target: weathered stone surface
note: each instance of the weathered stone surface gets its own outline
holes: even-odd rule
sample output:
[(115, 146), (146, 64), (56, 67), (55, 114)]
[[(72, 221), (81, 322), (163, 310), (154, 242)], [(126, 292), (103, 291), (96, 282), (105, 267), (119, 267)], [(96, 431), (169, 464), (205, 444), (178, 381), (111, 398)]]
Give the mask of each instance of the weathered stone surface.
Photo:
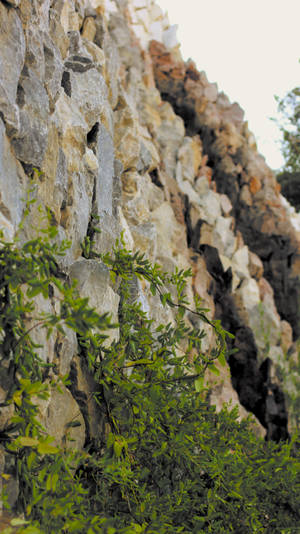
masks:
[(290, 324), (286, 321), (281, 321), (280, 326), (280, 333), (281, 337), (280, 340), (281, 346), (284, 352), (287, 353), (287, 351), (291, 348), (293, 341), (292, 329)]
[[(65, 386), (60, 385), (61, 393), (56, 389), (51, 391), (49, 400), (41, 405), (40, 410), (40, 418), (41, 422), (45, 427), (50, 436), (55, 437), (53, 444), (70, 446), (68, 447), (81, 450), (85, 442), (85, 423), (77, 403), (70, 392)], [(77, 420), (81, 426), (70, 428), (68, 426), (68, 424)]]
[(139, 135), (141, 139), (140, 150), (139, 161), (137, 165), (137, 170), (142, 173), (151, 172), (159, 166), (160, 161), (160, 157), (157, 149), (155, 145), (152, 140), (151, 136), (149, 132), (146, 128), (140, 128)]
[(18, 133), (13, 136), (12, 145), (18, 159), (27, 164), (37, 167), (41, 167), (47, 144), (50, 111), (48, 95), (41, 81), (34, 72), (26, 67), (23, 71), (18, 87), (18, 102), (20, 110), (20, 127)]
[[(119, 297), (110, 286), (110, 277), (108, 268), (103, 264), (95, 260), (88, 260), (83, 258), (76, 261), (70, 268), (70, 275), (72, 279), (76, 279), (78, 283), (78, 288), (82, 296), (88, 297), (90, 306), (95, 308), (99, 314), (103, 314), (107, 313), (111, 314), (113, 322), (116, 322), (119, 302)], [(115, 339), (118, 335), (118, 329), (111, 329), (107, 332), (109, 341)]]
[(250, 322), (252, 328), (256, 335), (256, 340), (258, 347), (262, 353), (266, 349), (267, 345), (276, 346), (280, 342), (281, 329), (280, 318), (275, 306), (274, 297), (274, 293), (272, 288), (265, 278), (261, 278), (258, 283), (260, 294), (260, 299), (261, 303), (256, 312), (251, 315)]
[(219, 249), (220, 253), (230, 258), (236, 249), (237, 241), (232, 230), (233, 224), (233, 219), (228, 217), (226, 218), (221, 216), (216, 219), (213, 231), (213, 241), (214, 245)]
[(97, 154), (99, 165), (98, 169), (98, 174), (96, 182), (96, 196), (95, 200), (97, 207), (97, 213), (100, 214), (105, 213), (109, 215), (113, 215), (113, 197), (114, 179), (115, 175), (114, 170), (114, 148), (113, 141), (111, 136), (104, 126), (100, 124), (98, 129), (97, 148)]
[(169, 103), (163, 103), (160, 107), (159, 112), (161, 123), (155, 132), (155, 136), (158, 142), (162, 156), (165, 171), (171, 176), (175, 177), (177, 154), (178, 150), (184, 139), (184, 126), (183, 122), (174, 112)]
[[(233, 205), (237, 205), (238, 197), (242, 200), (242, 205), (237, 211), (237, 227), (242, 233), (246, 244), (263, 260), (265, 275), (275, 290), (275, 301), (283, 318), (291, 321), (296, 337), (299, 329), (298, 318), (295, 303), (298, 298), (298, 285), (288, 265), (297, 261), (299, 246), (299, 240), (292, 230), (290, 221), (283, 212), (279, 197), (279, 192), (272, 174), (264, 160), (249, 143), (249, 133), (243, 125), (243, 112), (237, 104), (231, 105), (228, 99), (221, 95), (216, 98), (205, 76), (197, 72), (194, 65), (190, 63), (185, 64), (171, 55), (162, 44), (153, 42), (149, 48), (153, 60), (156, 82), (161, 92), (167, 100), (176, 106), (177, 111), (188, 123), (189, 131), (194, 134), (200, 131), (204, 149), (209, 155), (214, 171), (214, 176), (219, 192), (227, 194)], [(275, 251), (275, 259), (270, 254), (270, 247)]]
[(148, 257), (153, 261), (157, 258), (157, 230), (156, 226), (153, 222), (149, 221), (138, 225), (129, 225), (132, 236), (134, 240), (134, 250), (138, 250), (144, 254)]
[(222, 212), (224, 215), (224, 216), (228, 216), (232, 210), (233, 208), (231, 203), (227, 195), (222, 194), (220, 197), (221, 206)]
[(16, 103), (18, 82), (23, 67), (25, 55), (25, 40), (21, 22), (16, 10), (8, 9), (1, 1), (0, 6), (0, 48), (1, 52), (0, 57), (0, 111), (10, 133), (18, 132), (19, 126), (19, 111)]
[[(107, 117), (108, 105), (108, 101), (107, 88), (103, 76), (100, 74), (90, 58), (85, 56), (76, 56), (76, 61), (70, 60), (64, 63), (69, 73), (70, 90), (71, 94), (69, 95), (72, 99), (72, 103), (76, 105), (82, 118), (87, 124), (88, 132), (98, 120), (104, 121)], [(88, 67), (88, 70), (83, 70)]]
[[(10, 419), (14, 413), (14, 407), (11, 403), (6, 406), (4, 404), (6, 400), (7, 395), (7, 391), (1, 386), (3, 386), (7, 389), (8, 384), (7, 381), (7, 377), (6, 377), (4, 372), (2, 372), (0, 376), (0, 401), (1, 405), (0, 418), (0, 427), (2, 431), (8, 426)], [(0, 453), (0, 463), (1, 461), (1, 451)]]
[(137, 119), (129, 106), (125, 104), (123, 108), (114, 112), (115, 135), (114, 139), (114, 143), (116, 151), (116, 156), (122, 163), (125, 170), (137, 168), (139, 160), (141, 146), (140, 145), (140, 140), (138, 134), (138, 124)]
[(258, 280), (263, 276), (263, 264), (259, 257), (254, 253), (250, 251), (249, 252), (249, 268), (250, 276)]
[(186, 239), (185, 228), (177, 222), (173, 211), (170, 205), (166, 202), (165, 202), (152, 212), (151, 217), (156, 226), (158, 236), (157, 237), (157, 253), (159, 257), (165, 256), (171, 258), (185, 252), (186, 248)]
[(247, 246), (242, 246), (244, 247), (240, 248), (236, 251), (232, 257), (232, 267), (240, 279), (250, 278), (249, 267), (249, 251)]
[(183, 143), (178, 152), (178, 159), (181, 164), (181, 169), (182, 179), (190, 181), (193, 184), (202, 160), (202, 147), (200, 139), (198, 136), (193, 137), (195, 138), (185, 137)]
[[(257, 150), (254, 138), (243, 119), (242, 109), (230, 100), (190, 61), (185, 64), (181, 59), (174, 28), (153, 0), (65, 0), (50, 1), (11, 0), (0, 3), (0, 115), (0, 198), (0, 223), (6, 238), (11, 238), (22, 216), (24, 192), (36, 166), (43, 174), (35, 173), (35, 195), (40, 205), (49, 207), (58, 232), (58, 240), (69, 238), (72, 246), (59, 261), (61, 269), (78, 279), (79, 292), (101, 313), (110, 312), (117, 322), (119, 297), (111, 285), (108, 271), (100, 262), (82, 258), (82, 243), (91, 233), (97, 217), (100, 234), (95, 234), (94, 250), (99, 253), (111, 250), (121, 231), (127, 247), (134, 251), (139, 250), (168, 270), (192, 268), (193, 276), (187, 287), (187, 296), (192, 303), (194, 292), (201, 298), (210, 318), (219, 318), (226, 329), (235, 335), (228, 348), (237, 349), (229, 358), (232, 386), (225, 367), (221, 371), (223, 383), (213, 384), (211, 400), (219, 409), (223, 401), (241, 402), (240, 415), (251, 411), (267, 431), (267, 437), (278, 440), (287, 437), (287, 411), (277, 375), (288, 374), (287, 355), (294, 358), (290, 321), (297, 336), (297, 279), (300, 267), (298, 220), (281, 198), (274, 177)], [(70, 372), (70, 390), (64, 390), (62, 397), (52, 391), (50, 400), (42, 406), (44, 421), (59, 443), (63, 439), (67, 423), (77, 414), (82, 424), (74, 438), (78, 447), (106, 434), (105, 417), (92, 398), (96, 388), (93, 378), (79, 356), (75, 332), (54, 334), (46, 341), (44, 330), (35, 329), (33, 337), (45, 347), (36, 350), (62, 374)], [(173, 322), (172, 310), (163, 307), (158, 297), (149, 296), (149, 285), (137, 283), (131, 292), (156, 324)], [(206, 331), (201, 349), (209, 353), (214, 344), (213, 329), (190, 312), (186, 321)], [(37, 206), (32, 206), (25, 232), (28, 237), (40, 221)], [(55, 300), (48, 304), (37, 298), (38, 311), (53, 312)], [(293, 391), (294, 378), (283, 384), (283, 391)], [(116, 330), (108, 332), (111, 340), (119, 336)], [(70, 410), (61, 414), (63, 404), (68, 404)]]
[(25, 178), (23, 170), (20, 164), (15, 158), (13, 154), (7, 137), (5, 133), (5, 127), (3, 122), (0, 117), (0, 215), (1, 219), (0, 224), (3, 231), (7, 239), (12, 239), (15, 231), (22, 218), (23, 208), (23, 200), (25, 192)]

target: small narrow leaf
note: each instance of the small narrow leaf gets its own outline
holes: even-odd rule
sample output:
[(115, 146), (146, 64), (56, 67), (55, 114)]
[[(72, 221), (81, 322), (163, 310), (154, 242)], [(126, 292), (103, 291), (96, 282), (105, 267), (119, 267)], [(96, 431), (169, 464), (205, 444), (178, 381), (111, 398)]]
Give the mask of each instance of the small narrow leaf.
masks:
[(204, 382), (204, 377), (202, 376), (195, 379), (195, 388), (196, 392), (201, 392), (203, 388)]
[(39, 443), (38, 447), (37, 449), (40, 454), (57, 454), (59, 451), (59, 449), (46, 443)]
[(17, 438), (17, 443), (22, 446), (27, 447), (35, 447), (39, 445), (39, 440), (35, 438), (24, 436)]

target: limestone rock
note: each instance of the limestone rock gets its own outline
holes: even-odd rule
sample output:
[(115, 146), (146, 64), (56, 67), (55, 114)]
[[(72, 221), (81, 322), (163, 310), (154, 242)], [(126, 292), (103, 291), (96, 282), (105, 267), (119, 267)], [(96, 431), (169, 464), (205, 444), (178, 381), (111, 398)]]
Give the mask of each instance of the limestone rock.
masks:
[(114, 142), (116, 152), (116, 156), (122, 163), (125, 170), (137, 168), (140, 154), (140, 140), (138, 136), (138, 125), (137, 120), (134, 115), (129, 106), (127, 106), (122, 109), (114, 112), (115, 133)]
[(200, 139), (197, 135), (195, 138), (185, 137), (184, 141), (178, 152), (178, 159), (181, 164), (182, 179), (190, 181), (193, 184), (202, 160), (202, 155), (201, 153), (202, 147)]
[(25, 163), (39, 168), (42, 164), (47, 144), (49, 124), (49, 116), (50, 112), (48, 95), (42, 83), (33, 70), (26, 68), (23, 72), (18, 84), (18, 102), (20, 110), (20, 127), (18, 133), (13, 136), (12, 145), (18, 159)]
[(179, 148), (182, 143), (184, 136), (184, 128), (183, 121), (177, 116), (175, 114), (171, 106), (167, 103), (163, 103), (159, 109), (159, 113), (161, 120), (161, 124), (157, 129), (155, 135), (160, 147), (165, 169), (167, 173), (174, 177), (175, 176), (177, 153)]
[[(103, 264), (95, 260), (88, 260), (83, 258), (76, 261), (70, 268), (70, 275), (72, 279), (76, 279), (78, 283), (78, 288), (82, 296), (89, 298), (89, 305), (95, 308), (100, 315), (107, 313), (111, 315), (113, 322), (117, 321), (118, 306), (119, 302), (119, 297), (110, 286), (110, 278), (108, 268)], [(108, 342), (118, 337), (118, 329), (110, 330), (107, 332), (108, 338)]]
[[(64, 386), (60, 386), (61, 392), (56, 389), (52, 390), (50, 394), (50, 399), (45, 406), (41, 405), (41, 416), (40, 418), (50, 436), (55, 438), (53, 444), (62, 445), (80, 450), (82, 449), (85, 441), (85, 423), (79, 406), (72, 396), (71, 392)], [(68, 424), (77, 420), (81, 426), (68, 428)]]
[(25, 54), (25, 40), (21, 21), (16, 11), (8, 8), (1, 2), (0, 5), (0, 48), (1, 52), (0, 57), (0, 110), (8, 129), (8, 132), (13, 133), (19, 130), (19, 111), (16, 103), (19, 78), (24, 64)]
[[(127, 248), (139, 251), (168, 270), (192, 268), (193, 276), (185, 289), (190, 302), (196, 293), (210, 311), (208, 317), (220, 319), (225, 328), (236, 336), (229, 340), (231, 383), (226, 369), (222, 369), (223, 384), (213, 385), (211, 399), (219, 408), (223, 400), (230, 400), (253, 412), (272, 439), (287, 438), (287, 414), (277, 375), (288, 373), (287, 357), (294, 358), (294, 340), (298, 334), (298, 297), (300, 258), (299, 224), (296, 217), (282, 199), (274, 177), (257, 148), (239, 105), (231, 102), (192, 62), (182, 61), (175, 30), (154, 0), (38, 0), (0, 2), (0, 222), (5, 238), (11, 239), (22, 216), (26, 191), (35, 178), (33, 195), (39, 202), (31, 207), (22, 239), (32, 236), (40, 220), (38, 205), (50, 208), (53, 223), (58, 230), (57, 241), (68, 238), (72, 246), (59, 261), (60, 268), (78, 281), (79, 295), (87, 297), (100, 314), (108, 312), (117, 320), (119, 297), (111, 284), (108, 270), (101, 262), (82, 258), (82, 242), (93, 233), (95, 221), (101, 232), (94, 235), (94, 253), (111, 251), (122, 230)], [(44, 420), (59, 442), (63, 439), (68, 421), (78, 413), (82, 424), (75, 437), (77, 447), (106, 433), (105, 418), (91, 397), (96, 388), (93, 378), (78, 355), (76, 335), (71, 331), (52, 335), (47, 341), (43, 329), (35, 329), (32, 337), (44, 347), (36, 350), (45, 361), (54, 364), (59, 373), (70, 373), (70, 390), (64, 390), (61, 397), (52, 390), (50, 400), (40, 407)], [(173, 322), (173, 311), (162, 306), (159, 298), (149, 295), (149, 285), (137, 283), (131, 290), (155, 324)], [(186, 322), (205, 330), (202, 350), (209, 353), (214, 345), (213, 330), (189, 312)], [(54, 298), (48, 303), (36, 298), (37, 311), (52, 312), (57, 303)], [(282, 386), (284, 391), (292, 391), (293, 377)], [(265, 362), (266, 353), (274, 360), (273, 370)], [(118, 329), (109, 332), (109, 341), (118, 338)], [(62, 414), (60, 407), (67, 403), (71, 411)]]
[(251, 277), (255, 278), (256, 280), (260, 280), (261, 277), (262, 279), (263, 273), (263, 264), (259, 257), (254, 253), (250, 251), (249, 252), (249, 270)]
[(181, 253), (184, 253), (186, 248), (186, 239), (185, 228), (176, 221), (174, 213), (170, 205), (166, 202), (165, 202), (151, 213), (151, 220), (155, 223), (157, 231), (157, 254), (160, 256), (168, 256), (171, 258)]
[(105, 213), (109, 215), (113, 215), (114, 205), (114, 180), (118, 180), (117, 175), (115, 178), (114, 161), (114, 149), (113, 140), (110, 134), (104, 126), (100, 123), (98, 130), (97, 148), (98, 164), (98, 176), (96, 182), (96, 186), (95, 199), (97, 207), (97, 214)]
[(25, 178), (23, 170), (21, 166), (14, 156), (11, 149), (8, 138), (5, 133), (5, 127), (3, 122), (0, 117), (0, 206), (1, 226), (7, 239), (12, 239), (15, 231), (22, 218), (23, 208), (23, 201), (25, 190)]
[(232, 258), (232, 266), (234, 270), (240, 279), (250, 278), (249, 267), (249, 251), (247, 246), (243, 246), (243, 247), (238, 249), (234, 254)]

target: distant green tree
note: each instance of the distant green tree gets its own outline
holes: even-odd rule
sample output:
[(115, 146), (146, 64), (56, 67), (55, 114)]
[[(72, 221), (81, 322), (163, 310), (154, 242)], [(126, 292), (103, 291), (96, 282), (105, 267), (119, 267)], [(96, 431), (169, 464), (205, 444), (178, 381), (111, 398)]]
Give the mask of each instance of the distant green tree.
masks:
[(282, 170), (292, 173), (300, 172), (300, 87), (296, 87), (287, 93), (285, 97), (281, 99), (279, 97), (275, 97), (278, 103), (278, 111), (281, 115), (281, 119), (278, 123), (280, 129), (283, 137), (282, 142), (282, 152), (285, 159), (284, 169)]
[(296, 87), (287, 93), (284, 98), (275, 97), (278, 103), (278, 111), (281, 115), (281, 119), (277, 123), (282, 134), (282, 151), (285, 161), (283, 168), (277, 175), (277, 179), (281, 186), (282, 193), (297, 210), (300, 211), (300, 87)]

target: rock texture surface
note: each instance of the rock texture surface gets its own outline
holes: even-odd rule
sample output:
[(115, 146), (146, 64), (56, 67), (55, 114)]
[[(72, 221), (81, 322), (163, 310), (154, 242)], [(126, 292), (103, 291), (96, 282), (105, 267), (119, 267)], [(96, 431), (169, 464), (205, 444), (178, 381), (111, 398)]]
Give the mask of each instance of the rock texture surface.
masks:
[[(229, 359), (230, 373), (223, 373), (222, 382), (212, 388), (212, 401), (219, 407), (228, 400), (241, 405), (241, 416), (248, 411), (257, 417), (256, 430), (271, 439), (279, 440), (288, 436), (288, 413), (284, 395), (287, 384), (277, 378), (279, 368), (287, 368), (286, 353), (292, 354), (299, 331), (298, 303), (299, 291), (299, 230), (288, 204), (281, 196), (276, 180), (257, 149), (240, 107), (233, 103), (190, 62), (182, 62), (175, 30), (154, 0), (74, 0), (50, 2), (46, 0), (0, 2), (0, 223), (7, 238), (12, 238), (22, 217), (24, 195), (32, 177), (37, 174), (35, 194), (41, 205), (50, 208), (61, 239), (68, 238), (73, 243), (61, 267), (72, 277), (78, 279), (81, 295), (90, 297), (100, 313), (109, 311), (117, 319), (119, 297), (102, 265), (82, 257), (82, 245), (93, 217), (99, 218), (101, 233), (96, 235), (95, 247), (98, 252), (110, 250), (122, 230), (128, 248), (141, 251), (167, 269), (192, 267), (194, 275), (188, 290), (189, 296), (198, 295), (213, 317), (220, 318), (226, 328), (236, 336), (231, 345), (235, 350)], [(101, 422), (91, 401), (92, 380), (79, 362), (76, 338), (48, 340), (47, 360), (54, 361), (54, 346), (59, 346), (60, 372), (71, 374), (72, 386), (59, 397), (53, 393), (46, 407), (41, 407), (41, 417), (59, 442), (68, 418), (80, 416), (81, 426), (76, 429), (74, 445), (80, 447), (100, 432)], [(146, 310), (158, 320), (164, 320), (164, 311), (139, 287)], [(213, 346), (213, 334), (207, 329), (205, 351)], [(5, 396), (5, 372), (0, 372), (0, 392)], [(38, 214), (33, 210), (30, 216), (32, 225), (38, 225)], [(0, 417), (1, 425), (8, 415), (3, 413)], [(65, 402), (69, 410), (59, 410)]]

